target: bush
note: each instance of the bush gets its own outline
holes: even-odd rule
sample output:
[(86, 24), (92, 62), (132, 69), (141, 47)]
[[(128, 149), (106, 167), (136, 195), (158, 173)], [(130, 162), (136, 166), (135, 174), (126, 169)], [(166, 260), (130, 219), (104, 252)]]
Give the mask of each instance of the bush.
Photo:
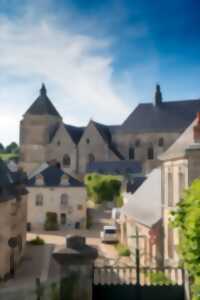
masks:
[(128, 247), (122, 244), (118, 243), (116, 246), (116, 249), (119, 255), (119, 256), (123, 256), (127, 257), (130, 256), (131, 253)]
[(173, 284), (172, 280), (169, 279), (164, 273), (165, 272), (159, 271), (155, 273), (153, 273), (153, 272), (149, 274), (149, 276), (150, 284), (155, 285), (168, 285)]
[(100, 204), (105, 201), (113, 201), (116, 197), (120, 195), (121, 185), (121, 178), (118, 176), (105, 175), (101, 175), (94, 173), (93, 174), (87, 175), (85, 178), (85, 182), (88, 198), (91, 198), (95, 203)]
[(48, 231), (57, 230), (59, 229), (57, 217), (57, 214), (53, 212), (47, 212), (46, 214), (46, 218), (44, 226), (44, 229)]
[(115, 204), (117, 208), (121, 208), (123, 205), (123, 198), (121, 194), (115, 197)]
[(35, 236), (37, 237), (29, 241), (30, 244), (33, 245), (44, 245), (45, 243), (45, 241), (41, 238), (39, 236)]

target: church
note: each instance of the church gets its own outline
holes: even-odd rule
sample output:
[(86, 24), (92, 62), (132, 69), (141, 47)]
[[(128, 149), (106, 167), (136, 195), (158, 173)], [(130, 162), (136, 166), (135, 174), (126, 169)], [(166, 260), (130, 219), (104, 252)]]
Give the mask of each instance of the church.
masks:
[[(57, 110), (47, 95), (47, 91), (44, 83), (40, 90), (39, 96), (28, 109), (25, 113), (20, 123), (20, 155), (21, 165), (28, 174), (32, 172), (45, 162), (49, 162), (53, 161), (58, 162), (67, 173), (82, 176), (87, 172), (88, 166), (98, 162), (98, 165), (105, 164), (109, 162), (118, 162), (117, 165), (126, 163), (132, 164), (137, 161), (141, 164), (143, 174), (146, 174), (159, 165), (158, 156), (168, 149), (176, 140), (189, 124), (194, 120), (196, 113), (200, 111), (200, 99), (173, 101), (163, 101), (161, 90), (159, 85), (157, 85), (153, 101), (146, 103), (140, 103), (121, 125), (106, 125), (90, 120), (88, 124), (84, 127), (70, 125), (64, 123), (61, 115)], [(115, 173), (120, 173), (118, 169)]]

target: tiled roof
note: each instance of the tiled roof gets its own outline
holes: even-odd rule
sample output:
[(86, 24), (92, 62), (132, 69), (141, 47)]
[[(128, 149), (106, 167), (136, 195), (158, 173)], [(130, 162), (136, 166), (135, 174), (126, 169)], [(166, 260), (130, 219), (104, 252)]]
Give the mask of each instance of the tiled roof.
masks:
[(139, 223), (144, 225), (148, 227), (152, 227), (155, 224), (160, 220), (162, 215), (161, 212), (161, 172), (160, 167), (152, 171), (142, 185), (138, 188), (134, 194), (126, 193), (123, 194), (124, 199), (126, 204), (123, 206), (122, 210), (127, 217), (134, 220)]
[(169, 160), (173, 159), (184, 158), (186, 153), (186, 149), (190, 146), (194, 145), (195, 144), (193, 130), (194, 127), (197, 123), (197, 119), (195, 119), (190, 125), (179, 137), (165, 152), (158, 157), (161, 160)]
[(142, 172), (142, 168), (141, 164), (137, 161), (132, 161), (123, 160), (119, 161), (106, 161), (98, 162), (98, 161), (91, 163), (87, 166), (87, 171), (88, 173), (95, 172), (110, 174), (139, 174)]
[(60, 115), (50, 100), (47, 96), (46, 89), (43, 83), (41, 90), (40, 89), (40, 94), (39, 96), (30, 107), (26, 112), (25, 114), (38, 115), (44, 115), (49, 114), (47, 115), (52, 115), (60, 117)]
[(71, 137), (75, 144), (79, 144), (77, 143), (79, 142), (82, 135), (84, 131), (85, 127), (80, 127), (72, 126), (67, 124), (63, 125), (65, 126), (65, 128)]
[(200, 100), (184, 100), (186, 101), (181, 101), (163, 102), (159, 105), (155, 105), (150, 103), (139, 104), (136, 108), (125, 121), (121, 126), (120, 131), (125, 132), (171, 132), (176, 131), (181, 132), (195, 119), (196, 113), (200, 111)]
[(68, 182), (68, 186), (71, 187), (80, 187), (84, 185), (79, 181), (70, 175), (64, 172), (63, 170), (56, 166), (50, 165), (49, 164), (46, 168), (41, 171), (40, 167), (38, 170), (39, 170), (38, 174), (36, 171), (34, 176), (28, 180), (28, 186), (35, 186), (36, 180), (37, 175), (42, 175), (43, 177), (44, 182), (44, 186), (51, 187), (53, 187), (60, 186), (62, 177), (65, 173), (67, 175), (69, 179)]

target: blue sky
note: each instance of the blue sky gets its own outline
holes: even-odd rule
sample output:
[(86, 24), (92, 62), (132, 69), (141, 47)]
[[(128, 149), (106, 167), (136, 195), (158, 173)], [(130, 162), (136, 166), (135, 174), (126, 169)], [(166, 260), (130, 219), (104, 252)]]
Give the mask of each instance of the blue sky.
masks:
[(153, 100), (155, 84), (160, 82), (163, 92), (163, 96), (166, 101), (182, 99), (200, 98), (200, 20), (199, 16), (200, 4), (199, 0), (151, 0), (114, 0), (110, 1), (84, 0), (37, 0), (33, 1), (23, 0), (0, 0), (0, 95), (1, 107), (0, 130), (0, 140), (6, 144), (13, 140), (18, 141), (18, 124), (23, 114), (37, 96), (41, 82), (45, 82), (48, 90), (48, 94), (63, 117), (65, 122), (79, 125), (86, 125), (90, 118), (109, 124), (118, 124), (122, 122), (139, 102), (148, 102)]

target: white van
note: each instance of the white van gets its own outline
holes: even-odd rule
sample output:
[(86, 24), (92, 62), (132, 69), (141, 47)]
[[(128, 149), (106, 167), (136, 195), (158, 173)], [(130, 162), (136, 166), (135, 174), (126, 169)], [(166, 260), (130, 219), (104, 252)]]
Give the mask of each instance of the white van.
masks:
[(100, 233), (101, 242), (109, 242), (116, 243), (118, 242), (117, 227), (115, 225), (112, 225), (108, 226), (104, 226), (102, 231)]

